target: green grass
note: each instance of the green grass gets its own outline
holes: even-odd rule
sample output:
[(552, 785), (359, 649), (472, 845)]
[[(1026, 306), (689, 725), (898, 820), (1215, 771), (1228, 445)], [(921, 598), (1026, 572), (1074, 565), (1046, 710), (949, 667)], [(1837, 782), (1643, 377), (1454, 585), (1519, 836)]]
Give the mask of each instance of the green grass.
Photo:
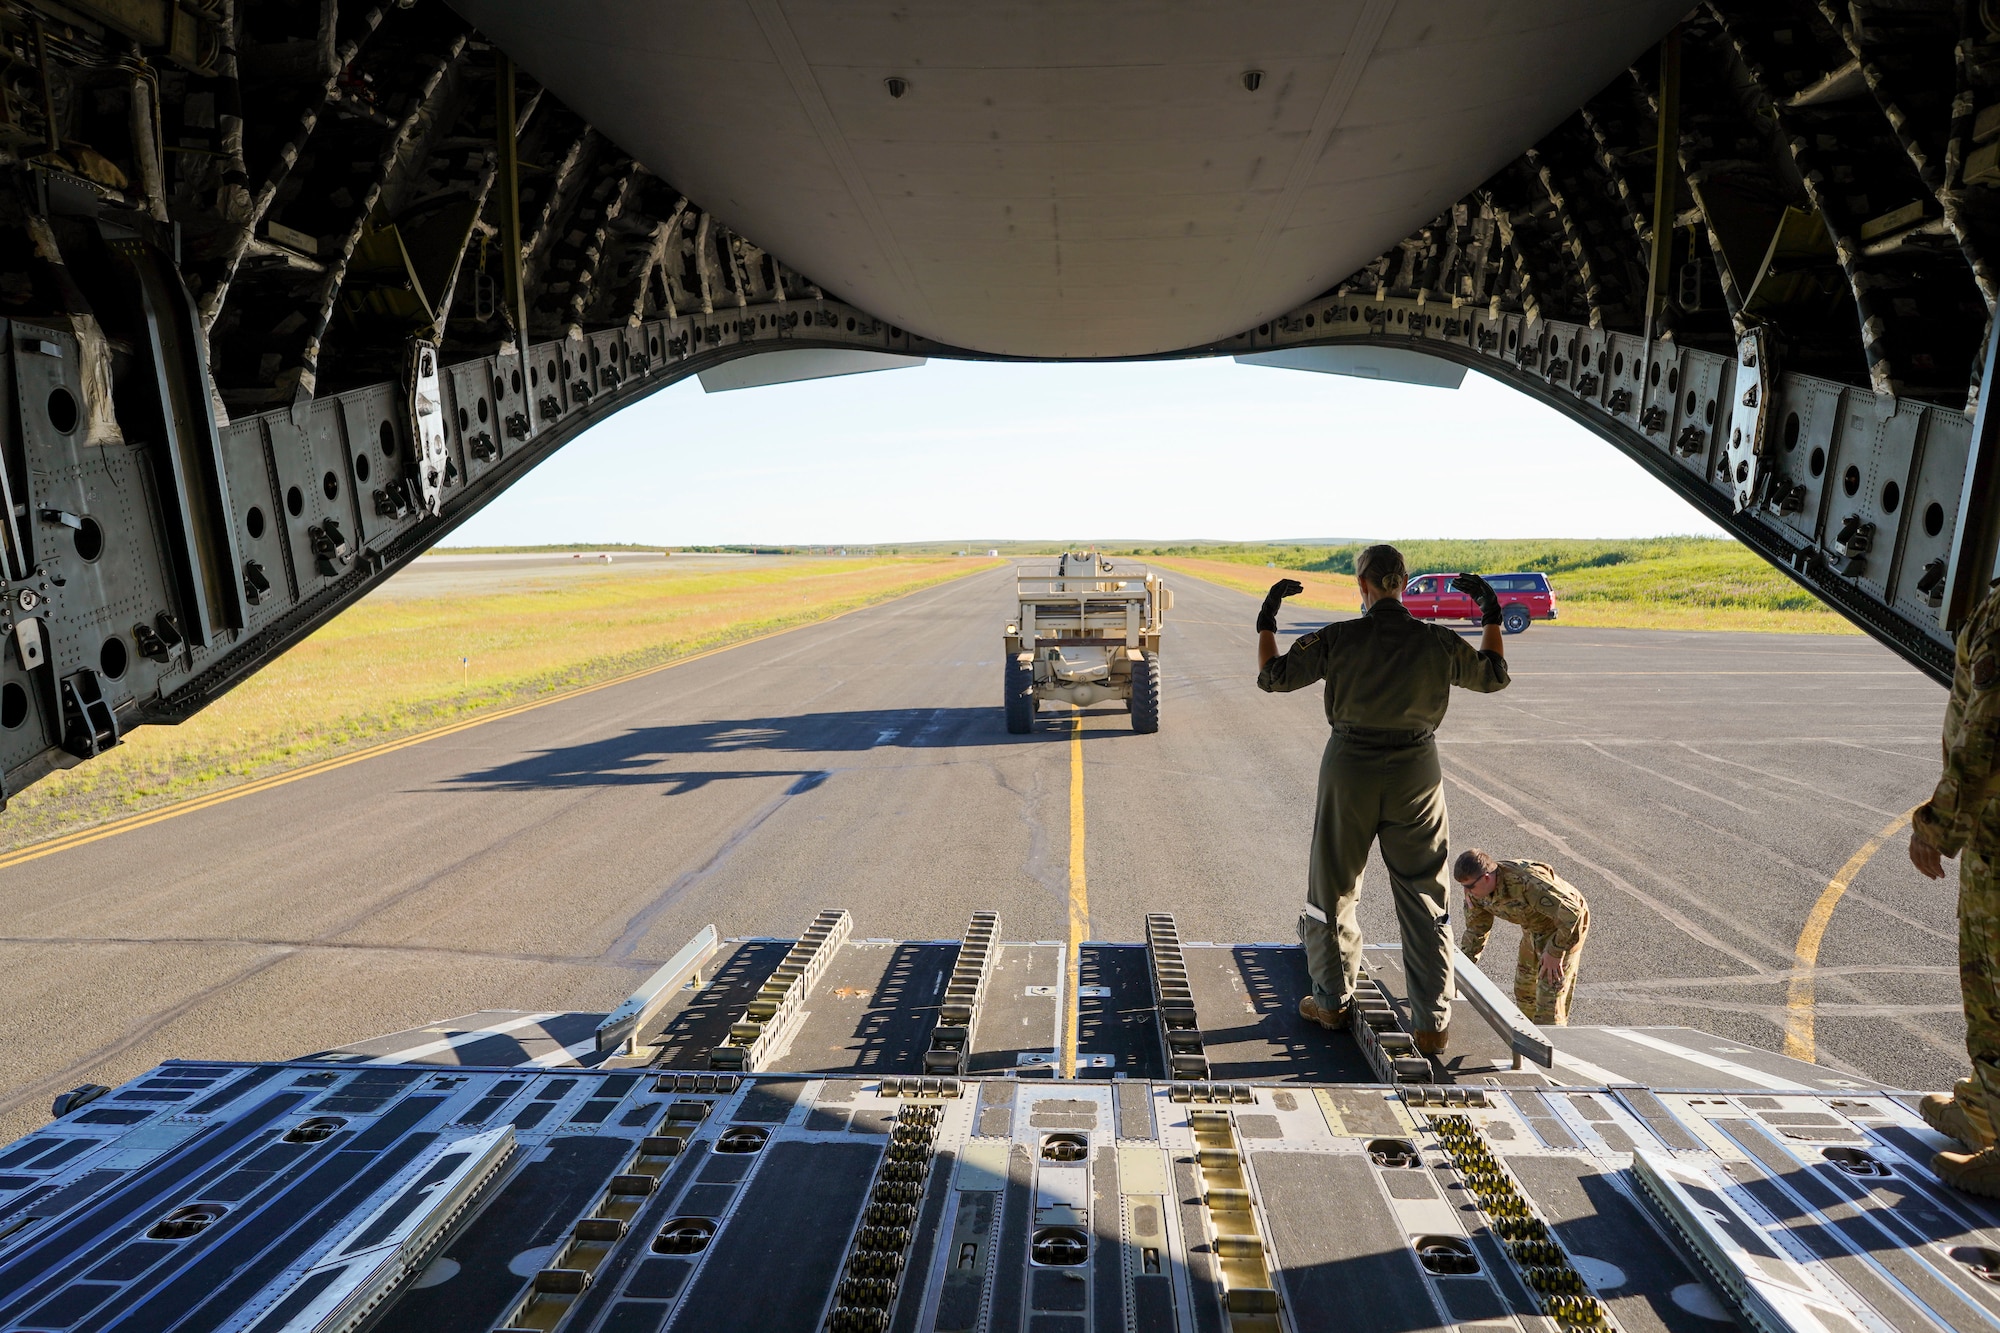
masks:
[[(1808, 592), (1741, 544), (1727, 539), (1687, 537), (1618, 540), (1422, 540), (1398, 543), (1413, 576), (1430, 571), (1538, 571), (1547, 574), (1557, 599), (1560, 623), (1605, 627), (1773, 630), (1828, 633), (1860, 632)], [(1332, 545), (1255, 545), (1130, 548), (1125, 554), (1199, 562), (1216, 572), (1231, 566), (1272, 566), (1349, 581), (1363, 543)]]

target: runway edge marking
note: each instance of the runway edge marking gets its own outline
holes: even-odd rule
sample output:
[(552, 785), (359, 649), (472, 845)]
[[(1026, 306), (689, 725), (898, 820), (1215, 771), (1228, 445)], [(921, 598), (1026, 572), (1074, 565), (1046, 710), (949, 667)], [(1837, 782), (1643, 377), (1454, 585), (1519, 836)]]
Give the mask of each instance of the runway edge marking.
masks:
[(1, 870), (199, 811), (380, 756), (644, 678), (727, 652), (807, 629), (823, 626), (860, 612), (888, 606), (926, 592), (934, 591), (964, 579), (993, 571), (991, 565), (818, 619), (723, 644), (595, 683), (509, 707), (262, 778), (206, 796), (197, 797), (37, 843), (0, 856)]
[(1797, 971), (1787, 987), (1787, 1020), (1784, 1055), (1809, 1062), (1815, 1059), (1814, 987), (1813, 972), (1823, 937), (1834, 911), (1852, 881), (1881, 848), (1912, 822), (1914, 807), (1886, 825), (1858, 849), (1829, 881), (1804, 923), (1794, 948)]

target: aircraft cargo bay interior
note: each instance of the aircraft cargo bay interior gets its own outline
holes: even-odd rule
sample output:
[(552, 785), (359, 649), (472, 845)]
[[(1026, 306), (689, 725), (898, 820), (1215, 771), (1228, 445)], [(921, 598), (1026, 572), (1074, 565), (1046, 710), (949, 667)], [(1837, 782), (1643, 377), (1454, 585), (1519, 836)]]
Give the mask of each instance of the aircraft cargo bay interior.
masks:
[[(1982, 0), (1424, 0), (847, 3), (842, 0), (0, 0), (0, 1221), (0, 1330), (647, 1333), (720, 1329), (900, 1333), (1698, 1333), (2000, 1330), (2000, 407), (2000, 10)], [(1369, 496), (1339, 492), (1340, 539), (1169, 542), (1140, 476), (1223, 512), (1225, 475), (1310, 492), (1297, 458), (1395, 457), (1446, 498), (1476, 490), (1410, 389), (1513, 394), (1713, 534), (1531, 549), (1442, 502), (1434, 531), (1374, 535)], [(588, 474), (626, 502), (716, 459), (744, 503), (819, 502), (835, 544), (484, 544), (496, 514), (537, 495), (617, 419), (659, 435), (647, 476)], [(842, 533), (837, 484), (776, 461), (779, 434), (866, 478), (871, 409), (918, 365), (994, 420), (937, 448), (1019, 453), (1003, 490), (1023, 540), (917, 542), (967, 524), (939, 508), (905, 533)], [(1184, 483), (1143, 433), (996, 446), (1005, 396), (1051, 366), (1100, 376), (1169, 417), (1202, 385), (1274, 401), (1310, 383), (1309, 429), (1220, 431)], [(1604, 610), (1654, 559), (1658, 589), (1731, 584), (1738, 618)], [(1552, 500), (1504, 522), (1598, 521)], [(1364, 381), (1394, 428), (1361, 430)]]

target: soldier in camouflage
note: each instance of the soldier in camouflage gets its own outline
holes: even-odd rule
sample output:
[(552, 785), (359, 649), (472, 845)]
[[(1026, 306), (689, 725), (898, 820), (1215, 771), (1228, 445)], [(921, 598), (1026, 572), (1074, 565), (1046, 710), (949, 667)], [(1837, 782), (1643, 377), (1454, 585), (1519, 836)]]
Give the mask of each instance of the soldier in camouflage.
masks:
[(1460, 948), (1470, 962), (1478, 962), (1496, 918), (1522, 927), (1514, 986), (1515, 1001), (1537, 1024), (1567, 1025), (1582, 950), (1589, 928), (1589, 910), (1583, 895), (1544, 863), (1524, 860), (1496, 861), (1479, 849), (1468, 849), (1457, 858), (1452, 874), (1467, 896), (1466, 922)]
[(1953, 685), (1943, 726), (1943, 773), (1929, 801), (1913, 810), (1910, 858), (1923, 875), (1943, 878), (1942, 859), (1962, 855), (1958, 911), (1962, 998), (1973, 1077), (1959, 1081), (1950, 1096), (1928, 1094), (1919, 1106), (1927, 1123), (1967, 1147), (1966, 1153), (1940, 1152), (1931, 1164), (1940, 1178), (1968, 1192), (2000, 1198), (2000, 1148), (1995, 1148), (1994, 1111), (2000, 1108), (2000, 791), (1996, 791), (1996, 741), (2000, 741), (2000, 581), (1995, 584), (1957, 636)]

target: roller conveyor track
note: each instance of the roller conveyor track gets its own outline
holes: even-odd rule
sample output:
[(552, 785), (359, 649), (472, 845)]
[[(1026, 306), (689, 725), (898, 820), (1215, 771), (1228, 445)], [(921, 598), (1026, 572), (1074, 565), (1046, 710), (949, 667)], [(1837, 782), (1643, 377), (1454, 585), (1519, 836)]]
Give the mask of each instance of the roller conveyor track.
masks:
[(754, 1072), (775, 1055), (801, 1020), (811, 993), (851, 931), (852, 921), (845, 910), (831, 909), (820, 913), (774, 971), (732, 1027), (726, 1040), (708, 1053), (711, 1067)]
[(930, 1046), (923, 1056), (924, 1073), (932, 1075), (961, 1075), (965, 1073), (987, 981), (994, 963), (1000, 924), (998, 914), (984, 911), (974, 913), (945, 985)]
[(1208, 1081), (1211, 1071), (1203, 1046), (1201, 1030), (1178, 928), (1171, 914), (1155, 913), (1146, 917), (1147, 950), (1163, 1055), (1167, 1070), (1177, 1080)]

